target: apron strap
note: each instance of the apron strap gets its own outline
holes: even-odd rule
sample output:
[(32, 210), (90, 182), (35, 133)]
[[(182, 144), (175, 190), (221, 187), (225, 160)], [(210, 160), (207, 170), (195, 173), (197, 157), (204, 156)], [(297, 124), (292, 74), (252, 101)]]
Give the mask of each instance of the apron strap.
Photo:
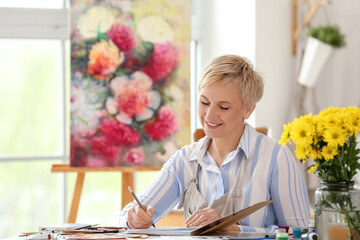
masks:
[(198, 189), (198, 175), (200, 171), (201, 166), (200, 165), (198, 162), (197, 170), (194, 177), (191, 179), (187, 187), (184, 191), (182, 195), (181, 199), (177, 207), (177, 209), (181, 209), (183, 206), (184, 201), (186, 193), (190, 185), (190, 184), (194, 184), (196, 185), (196, 189)]

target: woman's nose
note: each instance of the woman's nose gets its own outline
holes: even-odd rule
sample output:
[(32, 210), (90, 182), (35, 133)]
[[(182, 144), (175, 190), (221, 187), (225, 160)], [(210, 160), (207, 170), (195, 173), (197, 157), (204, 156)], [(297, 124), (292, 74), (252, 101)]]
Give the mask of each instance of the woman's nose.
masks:
[(210, 105), (208, 109), (207, 110), (206, 115), (206, 119), (209, 120), (215, 120), (218, 116), (219, 113), (215, 106)]

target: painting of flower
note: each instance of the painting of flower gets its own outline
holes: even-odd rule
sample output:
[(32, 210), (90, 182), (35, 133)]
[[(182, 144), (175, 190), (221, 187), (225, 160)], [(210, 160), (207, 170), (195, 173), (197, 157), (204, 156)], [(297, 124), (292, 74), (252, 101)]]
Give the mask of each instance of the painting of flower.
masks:
[(190, 128), (190, 0), (184, 0), (71, 0), (71, 96), (70, 101), (71, 117), (70, 166), (102, 167), (109, 166), (161, 166), (178, 148), (191, 142)]

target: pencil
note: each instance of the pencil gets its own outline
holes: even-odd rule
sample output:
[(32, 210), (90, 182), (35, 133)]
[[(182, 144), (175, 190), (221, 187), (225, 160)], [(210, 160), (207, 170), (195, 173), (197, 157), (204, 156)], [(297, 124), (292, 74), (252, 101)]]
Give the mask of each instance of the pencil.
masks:
[[(146, 213), (146, 210), (141, 203), (135, 194), (132, 190), (130, 186), (128, 186), (128, 189), (129, 191), (132, 195), (137, 203), (141, 209), (143, 209)], [(155, 226), (152, 220), (151, 222), (152, 225), (155, 229)]]

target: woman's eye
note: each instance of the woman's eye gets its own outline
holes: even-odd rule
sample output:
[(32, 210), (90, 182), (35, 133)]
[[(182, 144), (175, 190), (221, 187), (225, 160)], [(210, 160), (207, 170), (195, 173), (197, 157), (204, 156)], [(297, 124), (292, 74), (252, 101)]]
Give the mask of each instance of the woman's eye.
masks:
[(230, 108), (226, 107), (219, 107), (223, 110), (228, 110)]
[(203, 105), (209, 105), (209, 103), (202, 101), (201, 101)]

